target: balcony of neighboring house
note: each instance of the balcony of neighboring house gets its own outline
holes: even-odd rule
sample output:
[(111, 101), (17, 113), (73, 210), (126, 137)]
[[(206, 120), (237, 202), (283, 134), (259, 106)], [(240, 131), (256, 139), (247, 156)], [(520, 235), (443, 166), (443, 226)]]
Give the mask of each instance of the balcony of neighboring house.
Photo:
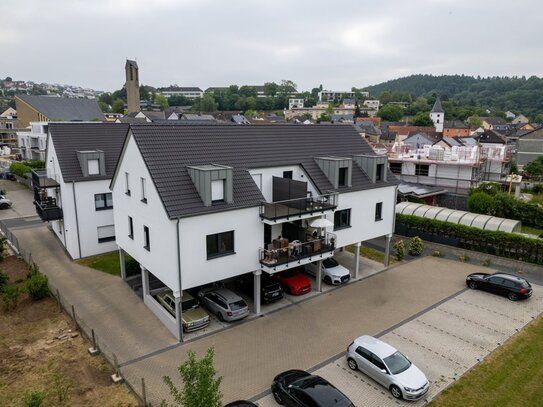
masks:
[(301, 198), (297, 198), (270, 202), (262, 202), (260, 208), (260, 217), (263, 222), (270, 225), (293, 220), (299, 220), (309, 218), (318, 215), (325, 215), (334, 211), (338, 205), (338, 193), (337, 192), (316, 196), (306, 196)]
[[(57, 181), (47, 176), (47, 171), (44, 169), (32, 170), (32, 179), (34, 191), (34, 203), (38, 216), (44, 221), (49, 221), (58, 220), (63, 218), (63, 213), (62, 208), (58, 205), (56, 197), (58, 194), (60, 187)], [(53, 191), (55, 196), (50, 196)]]

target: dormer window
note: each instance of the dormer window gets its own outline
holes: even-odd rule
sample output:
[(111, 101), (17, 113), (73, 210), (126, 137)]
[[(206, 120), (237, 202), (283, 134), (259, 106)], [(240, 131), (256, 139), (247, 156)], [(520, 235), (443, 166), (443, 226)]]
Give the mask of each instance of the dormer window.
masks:
[(315, 157), (316, 162), (332, 184), (334, 188), (343, 187), (351, 187), (352, 171), (352, 159), (348, 157), (341, 157), (329, 156), (327, 157)]
[(348, 167), (341, 167), (339, 169), (338, 186), (345, 186), (347, 185)]
[(233, 203), (233, 169), (227, 166), (215, 164), (207, 164), (209, 165), (190, 166), (186, 168), (205, 206), (210, 206), (216, 202)]
[(100, 173), (99, 164), (99, 160), (97, 159), (89, 159), (87, 162), (88, 170), (88, 174), (91, 175), (99, 175)]
[(224, 180), (213, 180), (211, 186), (211, 196), (212, 202), (215, 202), (224, 201)]
[(105, 163), (105, 155), (103, 151), (99, 150), (91, 150), (87, 151), (76, 151), (81, 170), (84, 177), (91, 176), (106, 176)]

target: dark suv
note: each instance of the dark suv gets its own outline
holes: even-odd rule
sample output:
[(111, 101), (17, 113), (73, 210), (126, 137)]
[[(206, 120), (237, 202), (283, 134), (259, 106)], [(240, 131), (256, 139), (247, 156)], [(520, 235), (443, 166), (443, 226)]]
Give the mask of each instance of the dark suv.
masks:
[[(261, 278), (261, 303), (270, 303), (279, 300), (283, 298), (283, 291), (278, 280), (274, 277), (262, 271)], [(254, 293), (254, 278), (252, 274), (247, 274), (240, 277), (236, 280), (236, 285), (237, 289), (243, 292), (252, 298)]]

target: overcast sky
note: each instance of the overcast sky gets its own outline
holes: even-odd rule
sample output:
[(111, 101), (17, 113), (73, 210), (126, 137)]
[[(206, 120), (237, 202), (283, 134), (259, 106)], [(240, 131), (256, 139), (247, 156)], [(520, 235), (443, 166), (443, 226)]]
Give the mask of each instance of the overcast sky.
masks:
[(294, 81), (300, 90), (308, 90), (321, 84), (326, 89), (349, 89), (353, 86), (362, 87), (417, 73), (495, 76), (543, 76), (543, 2), (539, 0), (519, 0), (512, 2), (498, 2), (494, 0), (352, 0), (346, 1), (244, 0), (17, 0), (2, 4), (0, 30), (0, 78), (7, 76), (20, 80), (77, 85), (111, 91), (123, 87), (125, 58), (136, 59), (140, 69), (140, 83), (157, 87), (171, 85), (208, 87), (235, 84), (258, 84), (285, 79)]

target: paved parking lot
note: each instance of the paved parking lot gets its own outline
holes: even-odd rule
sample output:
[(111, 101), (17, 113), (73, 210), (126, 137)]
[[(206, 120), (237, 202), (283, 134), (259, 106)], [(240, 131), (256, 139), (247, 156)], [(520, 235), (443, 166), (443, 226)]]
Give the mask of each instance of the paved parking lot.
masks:
[[(468, 370), (482, 360), (527, 324), (543, 312), (543, 286), (533, 285), (534, 295), (527, 301), (511, 302), (506, 298), (479, 291), (467, 290), (424, 313), (384, 334), (380, 338), (406, 354), (427, 376), (431, 384), (430, 389), (425, 398), (415, 403), (395, 400), (386, 389), (360, 372), (354, 372), (349, 369), (343, 355), (336, 357), (331, 362), (313, 371), (336, 385), (340, 389), (358, 406), (387, 406), (408, 405), (413, 406), (424, 405)], [(270, 394), (257, 401), (260, 407), (273, 407), (277, 405)]]

